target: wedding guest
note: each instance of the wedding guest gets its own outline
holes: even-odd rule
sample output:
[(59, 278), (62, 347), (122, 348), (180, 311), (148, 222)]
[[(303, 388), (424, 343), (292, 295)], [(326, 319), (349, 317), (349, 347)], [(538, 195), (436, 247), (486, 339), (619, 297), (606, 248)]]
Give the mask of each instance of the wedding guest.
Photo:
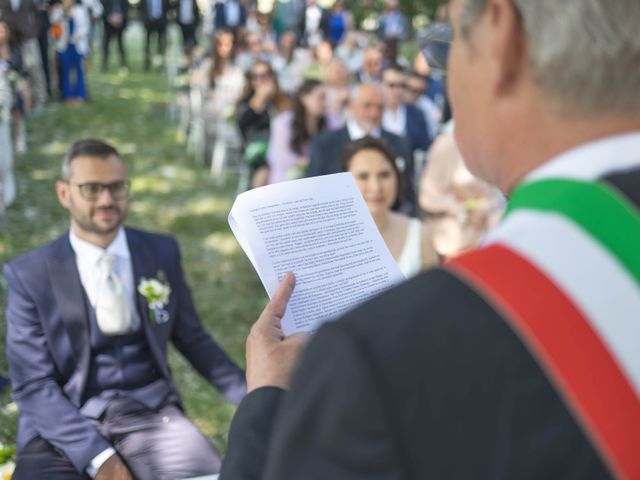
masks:
[(409, 23), (407, 18), (399, 9), (399, 4), (398, 0), (385, 0), (383, 13), (378, 17), (378, 34), (382, 40), (391, 39), (398, 41), (407, 39), (409, 34)]
[(60, 4), (55, 5), (52, 10), (51, 17), (52, 24), (58, 26), (60, 32), (55, 45), (59, 70), (59, 76), (61, 95), (61, 99), (70, 104), (77, 104), (82, 103), (87, 99), (83, 61), (89, 50), (89, 38), (91, 22), (87, 9), (82, 3), (78, 3), (74, 0), (62, 0)]
[(29, 86), (33, 103), (31, 111), (39, 112), (47, 101), (46, 79), (44, 73), (39, 42), (40, 24), (40, 2), (36, 0), (0, 0), (0, 16), (9, 26), (20, 46), (24, 64), (29, 76)]
[(232, 32), (236, 38), (241, 28), (245, 26), (247, 18), (246, 8), (244, 4), (241, 0), (225, 0), (223, 1), (217, 0), (213, 7), (214, 15), (214, 22), (215, 32), (224, 29)]
[(405, 78), (404, 100), (406, 104), (414, 106), (420, 110), (425, 117), (430, 138), (434, 139), (437, 135), (439, 130), (442, 116), (442, 112), (438, 106), (425, 94), (426, 84), (426, 79), (421, 75), (414, 71), (410, 71)]
[(271, 128), (271, 122), (279, 114), (291, 108), (291, 101), (289, 97), (279, 86), (278, 80), (270, 64), (264, 61), (259, 61), (252, 66), (248, 74), (248, 78), (243, 95), (236, 108), (236, 116), (238, 124), (244, 143), (244, 158), (250, 165), (250, 183), (252, 188), (268, 184), (268, 174), (269, 170), (266, 157)]
[(201, 14), (196, 0), (178, 0), (176, 20), (181, 30), (183, 45), (183, 50), (186, 55), (190, 55), (197, 43), (196, 33), (200, 22)]
[(311, 66), (313, 59), (308, 49), (297, 47), (297, 39), (294, 31), (288, 30), (283, 32), (280, 36), (278, 44), (278, 51), (272, 56), (271, 63), (278, 76), (278, 81), (282, 89), (290, 94), (294, 94), (301, 85), (304, 79), (304, 72)]
[[(213, 44), (209, 55), (194, 72), (192, 78), (192, 87), (198, 90), (202, 99), (201, 104), (195, 106), (196, 110), (194, 113), (203, 117), (206, 128), (206, 139), (207, 151), (210, 146), (217, 157), (226, 155), (226, 147), (229, 141), (234, 141), (237, 136), (234, 119), (236, 105), (243, 91), (245, 79), (242, 69), (234, 63), (235, 50), (233, 33), (229, 30), (223, 30), (216, 31), (213, 38)], [(210, 157), (207, 154), (205, 160)]]
[(329, 16), (328, 11), (318, 4), (318, 0), (306, 0), (306, 5), (304, 9), (299, 27), (300, 39), (303, 45), (312, 48), (318, 45), (319, 42), (327, 38)]
[(438, 258), (433, 246), (430, 233), (419, 219), (410, 217), (392, 210), (398, 208), (402, 198), (403, 178), (395, 163), (394, 155), (383, 142), (370, 136), (366, 136), (350, 144), (345, 148), (341, 161), (344, 170), (352, 173), (380, 233), (404, 276), (408, 278), (437, 263)]
[[(139, 2), (140, 14), (145, 30), (144, 63), (144, 70), (148, 71), (153, 63), (154, 67), (160, 66), (163, 60), (166, 47), (166, 34), (168, 22), (169, 0), (142, 0)], [(156, 55), (151, 56), (151, 43), (154, 36), (156, 41)]]
[(333, 48), (330, 42), (324, 40), (320, 40), (313, 49), (313, 63), (308, 67), (304, 73), (304, 79), (315, 79), (324, 82), (326, 78), (328, 66), (333, 58)]
[(252, 32), (247, 32), (243, 37), (243, 50), (239, 53), (235, 59), (235, 64), (241, 68), (243, 72), (247, 72), (254, 63), (260, 60), (264, 60), (268, 61), (269, 57), (263, 49), (263, 43), (259, 34)]
[(326, 125), (325, 113), (326, 109), (324, 85), (319, 81), (311, 79), (304, 82), (294, 99), (292, 110), (284, 112), (275, 117), (272, 123), (267, 156), (269, 167), (269, 184), (302, 177), (306, 171), (309, 161), (309, 143), (315, 136), (323, 131)]
[(13, 152), (11, 136), (11, 109), (13, 102), (13, 94), (10, 77), (12, 72), (12, 68), (10, 62), (10, 50), (9, 43), (10, 35), (9, 28), (6, 22), (0, 21), (0, 215), (2, 215), (5, 209), (14, 202), (16, 190), (13, 168)]
[(361, 32), (351, 31), (346, 34), (345, 38), (335, 49), (335, 56), (342, 60), (352, 75), (356, 75), (362, 69), (364, 53), (363, 51), (366, 44), (366, 39)]
[(351, 85), (351, 77), (347, 69), (341, 60), (334, 58), (329, 63), (326, 68), (326, 76), (325, 80), (327, 111), (327, 128), (331, 130), (343, 127), (346, 121), (347, 115), (347, 107), (349, 100)]
[(358, 74), (358, 79), (360, 83), (379, 83), (381, 79), (382, 68), (383, 64), (383, 55), (379, 47), (369, 46), (364, 50), (363, 54), (362, 67)]
[(70, 212), (70, 230), (59, 238), (12, 260), (3, 267), (8, 286), (7, 319), (7, 352), (13, 395), (19, 410), (15, 480), (137, 479), (186, 478), (219, 473), (220, 454), (186, 416), (167, 361), (167, 348), (170, 341), (211, 385), (217, 388), (229, 402), (238, 403), (247, 391), (243, 373), (205, 330), (195, 310), (182, 269), (179, 247), (173, 238), (123, 226), (128, 209), (130, 184), (124, 161), (114, 147), (100, 140), (86, 139), (73, 144), (62, 162), (62, 179), (55, 183), (59, 203)]
[(344, 0), (336, 0), (329, 13), (327, 32), (327, 39), (335, 47), (339, 44), (351, 30), (353, 27), (353, 15), (346, 9)]
[(115, 36), (119, 53), (121, 70), (124, 71), (128, 70), (126, 51), (123, 39), (123, 35), (128, 23), (128, 16), (129, 4), (128, 0), (101, 0), (103, 5), (103, 30), (102, 53), (102, 71), (108, 70), (110, 43)]
[(417, 107), (405, 103), (404, 98), (407, 85), (403, 69), (397, 65), (393, 65), (384, 69), (382, 73), (382, 86), (385, 97), (385, 110), (383, 114), (382, 123), (383, 128), (397, 135), (408, 139), (411, 151), (414, 156), (417, 151), (426, 152), (431, 144), (433, 138), (429, 136), (429, 132), (424, 115)]

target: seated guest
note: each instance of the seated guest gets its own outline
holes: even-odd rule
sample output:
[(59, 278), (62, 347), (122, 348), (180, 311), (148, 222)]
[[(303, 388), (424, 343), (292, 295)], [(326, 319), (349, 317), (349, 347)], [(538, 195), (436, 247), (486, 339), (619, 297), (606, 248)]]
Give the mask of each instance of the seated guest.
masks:
[(267, 156), (269, 167), (269, 183), (275, 183), (304, 176), (309, 160), (309, 144), (312, 138), (323, 130), (326, 124), (325, 115), (325, 93), (323, 84), (316, 80), (306, 80), (299, 90), (293, 102), (293, 109), (282, 113), (275, 117), (272, 123)]
[(66, 102), (75, 104), (84, 102), (86, 98), (86, 88), (83, 64), (85, 56), (89, 53), (89, 38), (91, 23), (87, 8), (74, 0), (64, 0), (53, 7), (50, 19), (52, 24), (59, 29), (59, 35), (55, 44), (59, 69), (59, 76), (61, 95), (61, 99)]
[(407, 105), (411, 105), (417, 107), (423, 114), (425, 118), (430, 138), (435, 139), (438, 133), (442, 116), (442, 112), (438, 106), (425, 94), (426, 84), (426, 78), (414, 71), (410, 71), (405, 78), (406, 83), (405, 86), (404, 100)]
[(404, 97), (406, 86), (406, 78), (401, 67), (394, 65), (384, 69), (382, 75), (382, 84), (385, 97), (385, 109), (382, 120), (382, 125), (386, 130), (408, 139), (412, 153), (419, 151), (427, 151), (432, 140), (429, 136), (429, 132), (424, 115), (417, 107), (404, 103)]
[(301, 85), (304, 79), (304, 73), (313, 61), (312, 56), (308, 49), (296, 47), (297, 41), (295, 31), (283, 31), (279, 39), (277, 52), (272, 56), (271, 63), (278, 76), (278, 80), (280, 85), (283, 90), (290, 94), (294, 94)]
[(383, 55), (381, 49), (375, 46), (370, 46), (364, 49), (361, 69), (358, 73), (358, 80), (362, 83), (379, 83), (381, 79), (381, 75), (383, 63)]
[(64, 158), (61, 180), (56, 183), (57, 200), (70, 212), (71, 230), (61, 237), (11, 261), (3, 269), (8, 285), (7, 328), (7, 354), (14, 398), (20, 411), (14, 480), (107, 478), (132, 479), (186, 478), (218, 473), (221, 456), (184, 413), (178, 393), (172, 379), (166, 355), (169, 340), (201, 374), (232, 403), (238, 403), (247, 391), (243, 373), (206, 332), (196, 312), (182, 270), (178, 245), (173, 238), (122, 226), (127, 213), (129, 185), (125, 164), (115, 148), (99, 140), (85, 140), (75, 143)]
[(432, 244), (429, 233), (420, 220), (392, 211), (392, 207), (397, 207), (401, 200), (402, 176), (395, 163), (393, 154), (383, 142), (370, 136), (366, 136), (346, 146), (342, 159), (343, 169), (352, 173), (377, 226), (388, 248), (397, 262), (404, 276), (408, 278), (437, 263), (437, 256)]
[(394, 155), (399, 168), (402, 172), (405, 185), (403, 209), (412, 214), (415, 208), (415, 195), (411, 179), (413, 178), (413, 163), (408, 143), (405, 139), (385, 130), (381, 125), (383, 112), (383, 94), (381, 88), (374, 84), (363, 84), (356, 87), (351, 94), (347, 108), (347, 118), (346, 125), (342, 128), (324, 133), (313, 140), (310, 149), (310, 161), (306, 176), (315, 176), (341, 172), (340, 158), (346, 145), (367, 135), (379, 138), (387, 144)]
[(333, 58), (326, 68), (326, 76), (325, 81), (327, 100), (327, 123), (329, 129), (336, 129), (344, 126), (346, 120), (347, 108), (351, 85), (351, 77), (344, 63), (339, 58)]
[(266, 154), (269, 141), (271, 121), (280, 113), (290, 108), (291, 101), (287, 94), (281, 90), (274, 72), (268, 62), (260, 61), (253, 65), (249, 71), (244, 93), (236, 108), (236, 118), (244, 143), (244, 159), (249, 163), (251, 184), (251, 188), (266, 185), (268, 181), (268, 167), (266, 159)]
[(228, 30), (223, 29), (216, 32), (213, 38), (213, 44), (209, 55), (192, 74), (192, 88), (198, 93), (201, 100), (200, 104), (194, 105), (195, 114), (200, 116), (204, 121), (206, 131), (205, 138), (206, 152), (204, 161), (211, 158), (208, 154), (209, 150), (213, 150), (213, 156), (217, 157), (211, 161), (217, 163), (217, 158), (226, 155), (226, 144), (237, 141), (238, 136), (234, 123), (230, 122), (233, 118), (236, 105), (242, 93), (245, 81), (243, 71), (234, 63), (235, 47), (233, 34)]

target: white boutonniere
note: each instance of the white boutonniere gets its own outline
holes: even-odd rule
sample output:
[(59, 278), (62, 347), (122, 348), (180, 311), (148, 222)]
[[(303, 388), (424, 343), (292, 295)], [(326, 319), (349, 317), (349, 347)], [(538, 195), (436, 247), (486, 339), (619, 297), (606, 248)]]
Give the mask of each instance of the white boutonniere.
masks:
[(168, 304), (171, 291), (169, 284), (163, 281), (164, 277), (163, 272), (159, 272), (158, 278), (147, 279), (142, 277), (136, 290), (147, 300), (149, 307), (152, 321), (157, 324), (164, 323), (169, 320), (169, 312), (163, 308)]

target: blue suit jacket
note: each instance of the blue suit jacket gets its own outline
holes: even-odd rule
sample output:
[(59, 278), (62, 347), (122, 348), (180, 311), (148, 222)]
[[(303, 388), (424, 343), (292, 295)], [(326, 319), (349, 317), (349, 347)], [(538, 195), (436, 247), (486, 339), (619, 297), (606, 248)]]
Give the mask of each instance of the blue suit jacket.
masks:
[(419, 150), (427, 151), (432, 143), (432, 138), (430, 138), (428, 127), (424, 115), (417, 107), (410, 105), (405, 105), (406, 109), (406, 129), (407, 135), (412, 151)]
[[(15, 259), (4, 267), (4, 273), (9, 285), (7, 316), (7, 353), (14, 398), (19, 406), (18, 449), (22, 448), (35, 436), (39, 435), (64, 452), (78, 470), (82, 471), (95, 456), (110, 445), (80, 412), (79, 407), (85, 402), (84, 393), (90, 362), (89, 318), (74, 253), (67, 234)], [(141, 277), (154, 278), (162, 270), (172, 290), (168, 306), (169, 320), (165, 323), (155, 324), (150, 321), (146, 299), (138, 293), (136, 300), (143, 330), (158, 371), (167, 379), (174, 390), (167, 361), (167, 345), (170, 340), (198, 371), (231, 402), (238, 403), (247, 391), (243, 371), (234, 364), (204, 329), (194, 308), (189, 289), (184, 280), (178, 245), (173, 238), (126, 228), (134, 276), (134, 286), (138, 284)]]

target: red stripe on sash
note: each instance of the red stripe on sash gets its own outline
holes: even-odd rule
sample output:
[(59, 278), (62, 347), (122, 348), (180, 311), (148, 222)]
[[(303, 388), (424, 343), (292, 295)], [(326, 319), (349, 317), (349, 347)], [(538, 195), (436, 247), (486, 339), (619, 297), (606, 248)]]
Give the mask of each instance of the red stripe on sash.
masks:
[(578, 308), (551, 280), (523, 257), (503, 246), (492, 246), (454, 259), (448, 265), (484, 293), (503, 314), (548, 375), (571, 410), (616, 476), (628, 479), (640, 480), (640, 401), (607, 347)]

